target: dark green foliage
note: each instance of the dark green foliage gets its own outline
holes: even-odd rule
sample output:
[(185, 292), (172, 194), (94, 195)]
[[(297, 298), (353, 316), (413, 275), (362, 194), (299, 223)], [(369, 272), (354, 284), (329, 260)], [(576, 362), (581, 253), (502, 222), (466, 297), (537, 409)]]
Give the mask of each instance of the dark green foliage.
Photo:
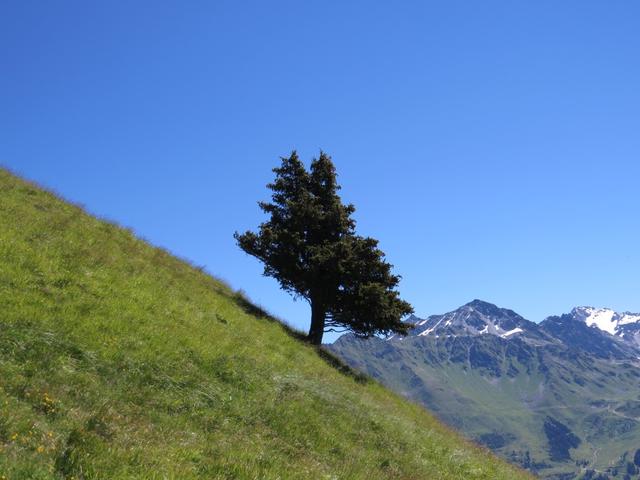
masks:
[(578, 447), (581, 442), (580, 438), (575, 435), (567, 426), (555, 419), (548, 416), (544, 423), (544, 430), (548, 440), (550, 459), (553, 461), (561, 461), (571, 459), (569, 449)]
[[(514, 436), (509, 434), (503, 434), (496, 432), (491, 432), (480, 435), (477, 440), (477, 441), (491, 449), (495, 449), (504, 447), (508, 442), (514, 439)], [(527, 452), (527, 457), (529, 457), (529, 452)], [(530, 458), (528, 462), (530, 463)]]
[(264, 262), (264, 275), (276, 278), (283, 289), (308, 301), (313, 311), (308, 339), (313, 343), (320, 344), (324, 332), (345, 329), (364, 337), (379, 333), (406, 333), (411, 325), (403, 322), (401, 318), (413, 311), (409, 303), (400, 299), (396, 290), (400, 277), (391, 273), (392, 265), (386, 262), (376, 239), (355, 235), (355, 222), (350, 215), (356, 210), (352, 204), (344, 205), (337, 193), (340, 187), (337, 183), (335, 169), (330, 157), (323, 153), (313, 161), (308, 172), (294, 151), (288, 158), (282, 158), (282, 166), (273, 170), (277, 177), (268, 187), (272, 192), (272, 203), (259, 202), (261, 209), (271, 217), (260, 225), (258, 233), (248, 232), (235, 234), (238, 245), (246, 252)]
[(607, 474), (603, 473), (600, 473), (593, 470), (587, 470), (583, 476), (582, 475), (581, 480), (610, 480), (610, 478)]

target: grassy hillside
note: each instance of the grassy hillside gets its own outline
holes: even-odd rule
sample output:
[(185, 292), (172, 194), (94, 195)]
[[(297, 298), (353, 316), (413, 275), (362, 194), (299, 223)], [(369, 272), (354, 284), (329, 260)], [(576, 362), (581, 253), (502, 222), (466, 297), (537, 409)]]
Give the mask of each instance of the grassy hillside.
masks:
[(99, 220), (0, 169), (0, 479), (189, 479), (193, 478), (338, 479), (524, 479), (529, 477), (462, 439), (417, 406), (408, 403), (373, 382), (360, 379), (332, 365), (330, 361), (211, 276), (134, 237), (129, 231)]

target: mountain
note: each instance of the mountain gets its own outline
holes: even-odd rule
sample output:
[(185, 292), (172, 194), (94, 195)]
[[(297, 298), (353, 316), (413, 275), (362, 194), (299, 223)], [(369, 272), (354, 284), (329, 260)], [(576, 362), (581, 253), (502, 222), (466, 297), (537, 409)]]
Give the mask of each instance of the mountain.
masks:
[[(424, 320), (412, 315), (407, 321), (416, 325), (409, 334), (412, 336), (425, 336), (430, 335), (436, 338), (443, 337), (472, 336), (487, 334), (494, 335), (504, 338), (512, 338), (521, 337), (529, 342), (536, 343), (554, 341), (542, 333), (535, 323), (527, 320), (511, 310), (503, 309), (489, 303), (478, 300), (474, 300), (454, 311), (441, 315), (433, 315)], [(389, 339), (403, 339), (399, 336), (393, 336)]]
[(87, 479), (348, 479), (527, 479), (530, 475), (503, 462), (441, 424), (432, 415), (349, 369), (330, 354), (300, 341), (299, 335), (255, 306), (242, 295), (203, 271), (135, 237), (130, 231), (97, 218), (0, 169), (0, 477), (12, 480)]
[(584, 322), (588, 326), (610, 334), (610, 335), (618, 337), (637, 346), (640, 346), (640, 314), (636, 314), (628, 312), (620, 313), (605, 308), (599, 309), (591, 307), (575, 307), (569, 315), (576, 321)]
[[(545, 478), (553, 479), (590, 478), (636, 478), (640, 459), (640, 376), (639, 351), (634, 337), (624, 333), (623, 326), (630, 330), (636, 323), (630, 321), (632, 314), (612, 314), (610, 323), (596, 322), (604, 317), (596, 314), (597, 310), (580, 307), (568, 314), (548, 318), (539, 324), (527, 320), (516, 313), (476, 299), (451, 312), (422, 319), (414, 316), (408, 320), (415, 326), (406, 337), (375, 338), (364, 340), (344, 334), (330, 348), (351, 366), (372, 376), (404, 396), (428, 407), (447, 423), (490, 448), (503, 457)], [(601, 328), (617, 321), (613, 334)]]
[(549, 317), (540, 324), (541, 329), (553, 337), (562, 341), (565, 345), (601, 358), (632, 359), (639, 357), (638, 346), (633, 336), (621, 334), (613, 335), (590, 322), (581, 314), (582, 308), (574, 308), (571, 313)]

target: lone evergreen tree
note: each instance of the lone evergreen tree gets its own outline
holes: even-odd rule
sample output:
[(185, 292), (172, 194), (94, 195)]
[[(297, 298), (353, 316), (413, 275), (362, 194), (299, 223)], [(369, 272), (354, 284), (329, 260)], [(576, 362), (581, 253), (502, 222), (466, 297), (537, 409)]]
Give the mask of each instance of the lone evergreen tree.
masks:
[(276, 175), (274, 182), (267, 185), (272, 192), (272, 203), (258, 202), (261, 209), (271, 216), (269, 220), (261, 224), (258, 232), (235, 233), (234, 237), (242, 250), (264, 262), (264, 275), (274, 277), (285, 291), (307, 300), (311, 307), (311, 323), (307, 340), (314, 344), (320, 344), (325, 331), (351, 331), (359, 336), (367, 337), (377, 333), (395, 333), (406, 334), (411, 325), (401, 321), (402, 317), (413, 312), (411, 305), (400, 298), (396, 289), (400, 277), (391, 273), (392, 264), (387, 263), (376, 239), (355, 235), (355, 222), (351, 217), (355, 209), (352, 204), (344, 205), (337, 193), (340, 187), (337, 183), (335, 168), (329, 156), (322, 152), (318, 158), (313, 160), (308, 172), (295, 151), (288, 157), (283, 157), (281, 166), (273, 170)]

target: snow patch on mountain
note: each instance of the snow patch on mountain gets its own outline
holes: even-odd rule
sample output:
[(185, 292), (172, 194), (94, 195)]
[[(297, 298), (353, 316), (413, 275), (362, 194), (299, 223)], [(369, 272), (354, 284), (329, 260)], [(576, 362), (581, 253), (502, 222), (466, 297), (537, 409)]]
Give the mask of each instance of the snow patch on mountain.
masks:
[(640, 314), (634, 314), (627, 312), (619, 313), (611, 309), (604, 308), (584, 307), (575, 307), (571, 313), (573, 317), (584, 322), (591, 327), (595, 327), (614, 336), (620, 336), (623, 325), (635, 324), (640, 323)]
[(514, 334), (523, 332), (523, 329), (517, 327), (500, 335), (502, 338), (506, 338)]
[[(430, 336), (436, 338), (443, 337), (472, 336), (489, 334), (506, 338), (512, 338), (524, 332), (526, 320), (509, 310), (500, 309), (494, 305), (479, 300), (475, 300), (454, 311), (441, 315), (434, 315), (425, 320), (414, 316), (410, 319), (414, 324), (414, 328), (410, 331), (409, 336), (425, 337)], [(388, 338), (396, 338), (396, 335)]]

